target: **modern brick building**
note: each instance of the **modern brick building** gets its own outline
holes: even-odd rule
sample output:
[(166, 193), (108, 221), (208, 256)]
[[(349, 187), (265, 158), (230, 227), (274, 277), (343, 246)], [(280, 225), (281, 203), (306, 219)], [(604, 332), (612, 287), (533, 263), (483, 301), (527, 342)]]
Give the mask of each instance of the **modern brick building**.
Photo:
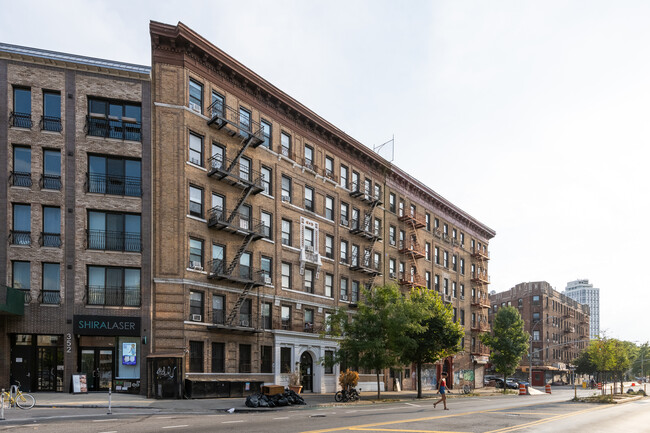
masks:
[[(570, 366), (580, 351), (587, 346), (589, 339), (589, 307), (580, 303), (553, 289), (546, 281), (521, 283), (510, 289), (499, 293), (489, 293), (491, 323), (499, 308), (505, 306), (514, 306), (518, 309), (525, 323), (525, 329), (532, 337), (532, 385), (540, 386), (555, 380), (570, 380)], [(522, 360), (518, 372), (523, 377), (528, 377), (531, 361), (527, 354)]]
[(145, 375), (148, 346), (141, 344), (145, 331), (150, 328), (150, 234), (151, 214), (150, 191), (150, 67), (142, 66), (4, 44), (0, 44), (0, 157), (3, 165), (3, 180), (0, 184), (0, 238), (6, 243), (0, 250), (0, 383), (4, 388), (18, 380), (23, 390), (40, 391), (69, 391), (73, 372), (85, 372), (89, 390), (107, 390), (138, 392)]
[[(319, 336), (328, 314), (341, 307), (354, 311), (362, 286), (396, 283), (405, 289), (421, 285), (438, 291), (466, 328), (465, 351), (424, 373), (428, 383), (444, 369), (456, 382), (473, 380), (480, 387), (488, 353), (475, 337), (487, 328), (488, 243), (495, 232), (277, 88), (185, 26), (151, 22), (152, 63), (153, 281), (151, 344), (151, 394), (159, 392), (179, 368), (189, 380), (217, 383), (208, 393), (219, 395), (237, 395), (259, 383), (287, 384), (289, 372), (300, 367), (305, 391), (330, 392), (337, 387), (338, 367), (325, 368), (321, 361), (336, 351), (337, 341)], [(393, 386), (387, 373), (383, 384)], [(374, 378), (363, 389), (372, 389)]]

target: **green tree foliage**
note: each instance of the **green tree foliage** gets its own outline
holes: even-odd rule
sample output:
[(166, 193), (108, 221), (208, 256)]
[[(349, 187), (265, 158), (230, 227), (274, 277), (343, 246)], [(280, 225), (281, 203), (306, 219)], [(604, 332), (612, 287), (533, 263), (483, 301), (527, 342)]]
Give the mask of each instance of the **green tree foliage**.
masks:
[(458, 322), (454, 322), (451, 305), (445, 305), (438, 294), (432, 291), (424, 289), (413, 289), (408, 297), (403, 302), (403, 313), (408, 319), (409, 325), (403, 334), (398, 347), (401, 347), (400, 360), (405, 364), (415, 363), (417, 368), (418, 398), (422, 398), (421, 373), (422, 365), (426, 363), (432, 363), (451, 355), (461, 350), (460, 343), (464, 333), (464, 329)]
[(637, 348), (634, 355), (634, 360), (632, 366), (632, 372), (634, 376), (639, 376), (644, 377), (648, 375), (650, 371), (650, 350), (649, 343), (647, 342)]
[(492, 328), (492, 334), (486, 333), (480, 335), (480, 339), (485, 345), (491, 349), (490, 359), (497, 372), (503, 374), (504, 378), (504, 393), (506, 392), (505, 381), (506, 377), (514, 373), (523, 356), (527, 351), (530, 336), (524, 329), (524, 323), (517, 309), (513, 307), (501, 307), (497, 313)]
[(579, 355), (577, 367), (579, 367), (578, 373), (587, 373), (591, 374), (596, 373), (601, 380), (610, 374), (614, 380), (618, 379), (621, 383), (621, 390), (623, 387), (623, 381), (625, 374), (630, 368), (636, 352), (636, 346), (632, 343), (615, 339), (605, 338), (600, 338), (590, 342), (589, 346)]

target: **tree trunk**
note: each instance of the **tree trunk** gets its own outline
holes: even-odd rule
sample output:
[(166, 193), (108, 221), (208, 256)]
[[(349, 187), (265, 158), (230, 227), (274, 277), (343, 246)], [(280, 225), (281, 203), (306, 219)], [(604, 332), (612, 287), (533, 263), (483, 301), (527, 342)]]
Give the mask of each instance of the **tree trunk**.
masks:
[(380, 383), (379, 374), (379, 370), (376, 370), (377, 388), (377, 398), (379, 401), (380, 397)]
[(416, 365), (417, 371), (417, 398), (420, 399), (422, 398), (422, 384), (421, 371), (422, 363), (418, 361)]
[(504, 373), (503, 382), (503, 392), (505, 395), (507, 391), (506, 376)]

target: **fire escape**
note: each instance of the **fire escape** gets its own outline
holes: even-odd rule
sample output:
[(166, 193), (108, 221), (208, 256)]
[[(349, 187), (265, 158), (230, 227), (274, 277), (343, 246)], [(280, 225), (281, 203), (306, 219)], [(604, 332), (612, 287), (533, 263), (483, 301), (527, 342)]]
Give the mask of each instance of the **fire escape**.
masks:
[(250, 243), (269, 235), (268, 228), (259, 221), (252, 218), (244, 206), (248, 198), (263, 191), (261, 174), (253, 170), (247, 160), (242, 160), (242, 156), (249, 147), (255, 148), (264, 142), (263, 132), (260, 126), (243, 113), (237, 111), (226, 105), (220, 100), (216, 100), (208, 107), (207, 112), (210, 118), (207, 123), (214, 128), (240, 140), (236, 156), (232, 159), (225, 158), (225, 153), (212, 156), (209, 161), (208, 176), (238, 188), (241, 192), (235, 205), (231, 210), (216, 206), (209, 210), (208, 227), (242, 236), (242, 243), (229, 263), (224, 258), (215, 258), (209, 262), (208, 278), (241, 284), (245, 287), (240, 293), (235, 304), (226, 317), (224, 325), (231, 327), (240, 322), (236, 321), (243, 303), (252, 289), (262, 286), (267, 282), (262, 272), (251, 267), (250, 260), (245, 262), (241, 261), (242, 257)]
[(364, 239), (365, 244), (357, 246), (353, 245), (351, 257), (351, 270), (360, 272), (366, 276), (365, 286), (368, 290), (373, 286), (375, 278), (381, 275), (381, 254), (375, 253), (375, 243), (381, 239), (381, 227), (377, 225), (373, 226), (373, 217), (375, 208), (382, 204), (380, 185), (376, 184), (373, 192), (370, 180), (366, 179), (364, 184), (364, 188), (361, 189), (358, 181), (351, 184), (350, 196), (356, 198), (367, 206), (362, 217), (361, 210), (352, 208), (352, 217), (349, 229), (350, 233)]
[[(400, 230), (399, 248), (398, 252), (406, 257), (408, 261), (406, 265), (407, 269), (400, 273), (399, 278), (399, 284), (408, 288), (421, 287), (426, 287), (426, 281), (422, 274), (418, 271), (418, 260), (426, 257), (426, 255), (421, 243), (419, 241), (418, 230), (426, 226), (425, 219), (417, 213), (413, 205), (408, 212), (400, 211), (399, 221), (403, 223), (404, 231)], [(402, 233), (405, 233), (405, 239), (402, 238)]]
[[(487, 311), (490, 307), (487, 290), (487, 286), (490, 282), (487, 270), (487, 263), (490, 258), (485, 246), (480, 247), (474, 246), (471, 253), (472, 261), (472, 271), (471, 275), (472, 293), (471, 305), (472, 317), (472, 323), (471, 330), (474, 337), (478, 339), (478, 334), (489, 331), (489, 327), (487, 317)], [(484, 355), (488, 352), (481, 345), (477, 344), (477, 348), (482, 347), (475, 353), (471, 355)]]

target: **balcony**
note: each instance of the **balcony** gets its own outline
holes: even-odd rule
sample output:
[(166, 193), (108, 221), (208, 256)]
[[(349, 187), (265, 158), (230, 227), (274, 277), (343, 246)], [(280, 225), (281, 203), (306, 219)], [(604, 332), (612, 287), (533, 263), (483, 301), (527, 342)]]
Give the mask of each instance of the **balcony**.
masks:
[(60, 117), (41, 116), (40, 126), (42, 130), (47, 131), (58, 132), (62, 132), (62, 123)]
[(31, 231), (21, 231), (11, 230), (10, 236), (12, 245), (18, 245), (27, 246), (31, 245)]
[(255, 194), (264, 191), (261, 173), (254, 170), (246, 166), (241, 165), (241, 159), (236, 161), (231, 159), (225, 158), (218, 154), (213, 156), (209, 160), (208, 175), (217, 179), (222, 180), (229, 184), (243, 189), (248, 188), (252, 188), (252, 193)]
[(22, 172), (12, 171), (10, 175), (11, 181), (11, 185), (21, 187), (31, 187), (32, 183), (31, 172)]
[(470, 354), (474, 356), (488, 356), (490, 355), (490, 351), (488, 347), (480, 343), (476, 343), (470, 350)]
[(472, 272), (471, 280), (473, 283), (484, 284), (490, 284), (490, 279), (486, 271), (480, 271), (480, 270), (473, 273)]
[(257, 147), (264, 142), (264, 134), (262, 129), (258, 123), (241, 116), (239, 111), (225, 104), (221, 101), (215, 100), (207, 109), (206, 115), (210, 118), (207, 123), (219, 130), (224, 130), (231, 136), (238, 136), (245, 139), (247, 145), (251, 145), (253, 147)]
[(374, 255), (372, 250), (364, 250), (357, 255), (353, 254), (351, 258), (351, 262), (350, 269), (353, 271), (358, 271), (372, 276), (376, 276), (381, 275), (381, 263), (373, 260)]
[(401, 254), (409, 255), (415, 259), (420, 259), (426, 257), (425, 252), (419, 244), (419, 243), (413, 240), (409, 242), (407, 241), (401, 240), (399, 241), (398, 252)]
[(412, 213), (408, 212), (410, 213), (405, 213), (399, 217), (399, 220), (406, 223), (414, 228), (421, 228), (426, 227), (426, 221), (423, 216), (416, 213)]
[(141, 252), (142, 248), (141, 233), (97, 230), (87, 230), (87, 248), (91, 250), (117, 251), (128, 252)]
[(472, 332), (485, 332), (489, 331), (489, 326), (487, 322), (479, 321), (481, 322), (476, 322), (471, 324), (471, 328), (470, 328)]
[(487, 294), (480, 292), (477, 295), (471, 298), (471, 307), (482, 309), (486, 308), (490, 308), (489, 300)]
[(111, 286), (107, 287), (103, 286), (87, 286), (85, 297), (88, 305), (119, 306), (140, 306), (140, 287), (115, 287)]
[(259, 220), (241, 215), (240, 213), (232, 210), (225, 210), (217, 205), (208, 211), (208, 227), (217, 229), (246, 236), (251, 235), (253, 236), (252, 240), (257, 240), (263, 237), (270, 235), (270, 228), (266, 226)]
[(309, 322), (305, 322), (307, 323), (304, 323), (304, 332), (309, 333), (314, 333), (314, 324)]
[(406, 286), (412, 288), (419, 287), (426, 288), (426, 281), (423, 277), (418, 274), (407, 274), (403, 272), (399, 272), (399, 286)]
[(243, 265), (238, 263), (231, 272), (228, 272), (227, 265), (223, 260), (214, 259), (208, 262), (208, 278), (220, 281), (225, 281), (250, 285), (254, 287), (265, 285), (265, 276), (269, 276), (266, 272), (255, 269), (249, 266)]
[(376, 232), (372, 226), (372, 220), (369, 216), (363, 220), (352, 219), (350, 222), (349, 232), (356, 235), (360, 236), (373, 242), (381, 240), (381, 236)]
[(351, 182), (351, 188), (349, 194), (352, 197), (357, 198), (361, 201), (370, 205), (370, 206), (374, 206), (382, 204), (381, 196), (375, 196), (372, 191), (366, 188), (362, 189), (359, 182)]
[(91, 114), (86, 117), (86, 131), (88, 136), (134, 141), (141, 141), (141, 123), (129, 118), (118, 118), (113, 116), (105, 117), (103, 115)]
[(87, 173), (87, 192), (92, 193), (138, 197), (142, 196), (142, 180), (138, 177), (121, 176), (110, 174), (109, 175), (103, 174)]
[(60, 248), (61, 246), (61, 237), (60, 233), (53, 233), (41, 232), (40, 237), (40, 245), (45, 247), (49, 247)]
[(0, 315), (13, 315), (20, 316), (24, 315), (25, 294), (20, 290), (6, 286), (0, 286)]
[(39, 295), (39, 302), (43, 304), (56, 305), (60, 304), (61, 298), (59, 289), (55, 291), (51, 290), (42, 290)]
[(26, 128), (31, 129), (32, 125), (31, 113), (27, 113), (13, 112), (13, 110), (10, 114), (10, 125), (16, 127), (22, 128)]
[(61, 175), (50, 175), (44, 174), (41, 175), (40, 184), (41, 189), (50, 190), (61, 190), (62, 183), (61, 182)]
[(482, 260), (489, 260), (490, 258), (489, 252), (486, 251), (481, 248), (475, 247), (473, 247), (471, 253), (472, 257)]

